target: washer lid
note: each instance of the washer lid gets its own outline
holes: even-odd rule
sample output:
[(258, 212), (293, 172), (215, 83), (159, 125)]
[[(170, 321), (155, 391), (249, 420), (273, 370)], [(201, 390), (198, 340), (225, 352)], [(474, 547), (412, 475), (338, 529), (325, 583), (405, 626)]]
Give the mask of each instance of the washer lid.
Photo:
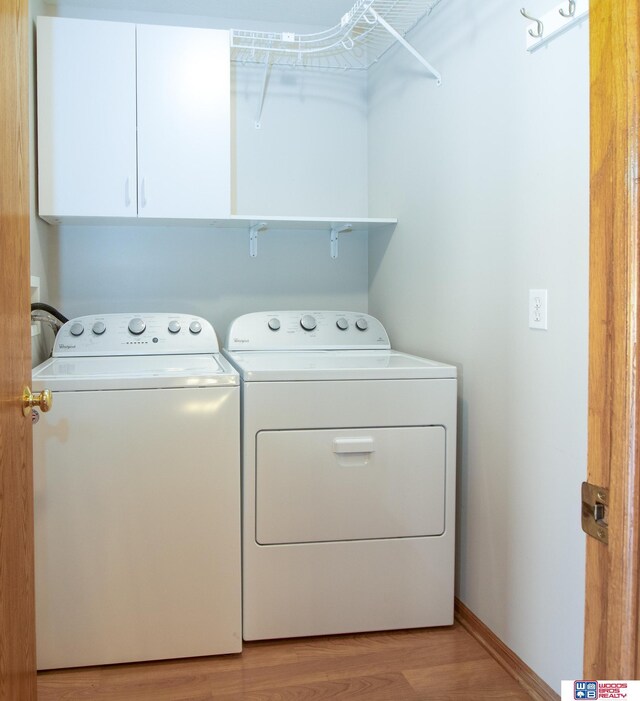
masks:
[(148, 356), (83, 357), (71, 358), (51, 358), (33, 369), (33, 390), (38, 391), (47, 388), (56, 391), (106, 390), (209, 387), (239, 385), (238, 374), (222, 355), (202, 355)]
[(223, 351), (238, 370), (242, 379), (247, 382), (262, 381), (363, 380), (456, 378), (457, 370), (452, 366), (391, 350), (378, 351), (321, 351), (293, 352), (243, 351), (235, 352)]

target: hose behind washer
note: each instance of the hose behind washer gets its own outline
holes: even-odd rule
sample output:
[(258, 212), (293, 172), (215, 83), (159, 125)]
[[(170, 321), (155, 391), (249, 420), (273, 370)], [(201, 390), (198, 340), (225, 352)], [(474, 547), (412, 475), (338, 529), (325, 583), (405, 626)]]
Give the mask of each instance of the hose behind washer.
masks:
[(36, 302), (31, 304), (31, 311), (42, 311), (46, 312), (50, 314), (56, 318), (63, 324), (67, 322), (68, 320), (62, 313), (52, 306), (45, 303)]

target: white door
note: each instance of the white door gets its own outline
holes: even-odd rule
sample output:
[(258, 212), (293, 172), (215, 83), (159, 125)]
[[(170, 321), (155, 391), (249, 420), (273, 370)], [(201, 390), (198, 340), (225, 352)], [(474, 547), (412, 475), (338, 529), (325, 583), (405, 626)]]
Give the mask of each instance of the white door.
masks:
[(28, 52), (29, 12), (27, 0), (3, 3), (0, 15), (0, 44), (2, 55), (0, 62), (0, 196), (0, 327), (0, 582), (0, 701), (36, 701), (34, 581), (33, 566), (33, 517), (31, 421), (22, 414), (22, 390), (29, 383), (31, 354), (28, 314), (29, 304), (29, 163)]
[(230, 65), (228, 32), (218, 30), (138, 24), (138, 161), (139, 216), (153, 218), (213, 218), (230, 216)]
[(256, 440), (256, 541), (262, 545), (433, 536), (441, 535), (445, 528), (445, 428), (441, 426), (274, 431), (259, 431)]
[(88, 216), (135, 217), (137, 212), (136, 191), (136, 143), (135, 24), (48, 17), (38, 17), (37, 36), (39, 211), (41, 216), (54, 219), (61, 216)]

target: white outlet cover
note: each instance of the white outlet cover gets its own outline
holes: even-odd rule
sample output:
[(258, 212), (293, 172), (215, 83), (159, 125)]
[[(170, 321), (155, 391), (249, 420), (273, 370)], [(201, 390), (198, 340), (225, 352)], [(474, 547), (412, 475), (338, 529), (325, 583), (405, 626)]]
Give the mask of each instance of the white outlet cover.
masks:
[(548, 330), (547, 289), (529, 289), (529, 305), (528, 310), (529, 328), (534, 329)]

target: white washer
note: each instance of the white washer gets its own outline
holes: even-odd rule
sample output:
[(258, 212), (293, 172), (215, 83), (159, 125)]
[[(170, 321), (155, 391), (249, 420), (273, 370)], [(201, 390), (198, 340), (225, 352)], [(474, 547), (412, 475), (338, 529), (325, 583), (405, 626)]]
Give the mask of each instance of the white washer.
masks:
[(239, 444), (239, 382), (237, 373), (219, 353), (215, 331), (205, 319), (182, 314), (111, 314), (76, 318), (66, 323), (57, 335), (52, 358), (33, 369), (33, 390), (52, 389), (54, 402), (50, 413), (40, 415), (34, 430), (35, 543), (37, 663), (43, 669), (228, 653), (241, 651), (240, 465)]
[(246, 640), (446, 625), (453, 623), (456, 415), (456, 368), (391, 350), (387, 333), (379, 321), (369, 315), (346, 312), (283, 311), (248, 314), (237, 319), (230, 325), (225, 354), (238, 369), (242, 380), (243, 490), (243, 636)]

